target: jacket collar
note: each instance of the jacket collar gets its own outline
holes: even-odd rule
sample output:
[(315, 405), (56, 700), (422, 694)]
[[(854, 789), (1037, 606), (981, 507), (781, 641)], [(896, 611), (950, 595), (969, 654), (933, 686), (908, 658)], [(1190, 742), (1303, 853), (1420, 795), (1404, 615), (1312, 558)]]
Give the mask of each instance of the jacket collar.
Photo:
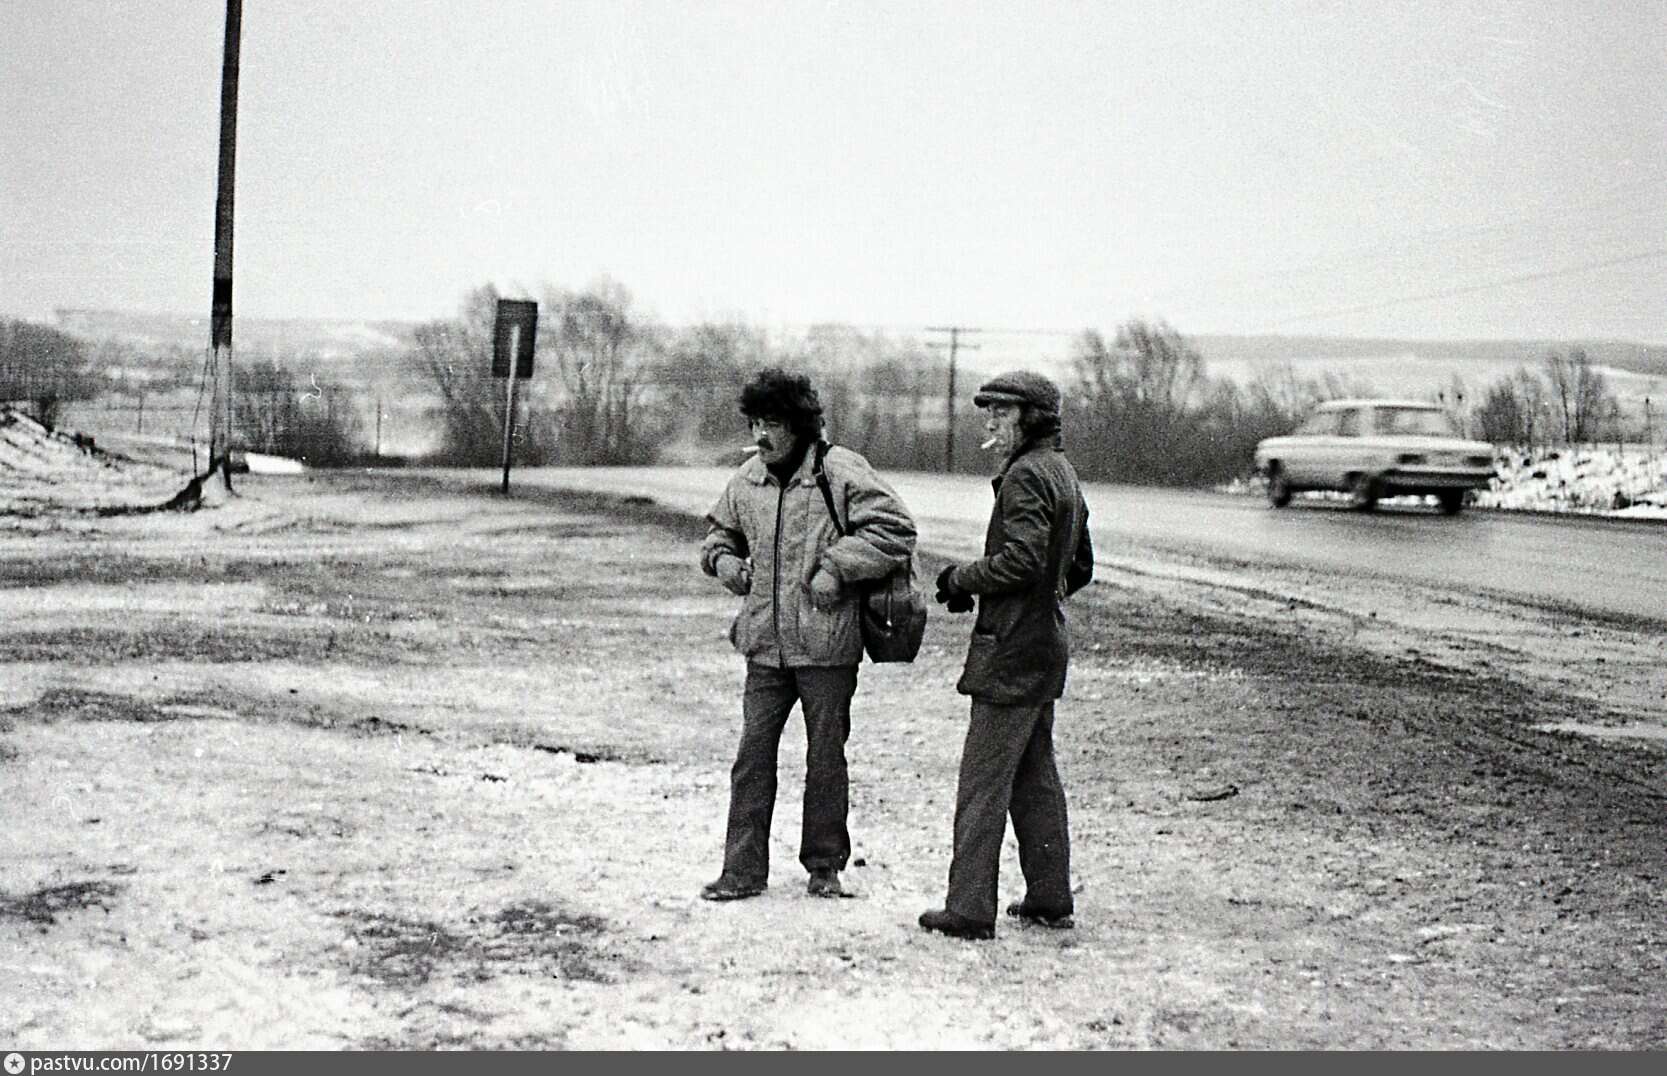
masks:
[(1022, 442), (1005, 460), (1001, 469), (1003, 474), (1021, 457), (1032, 452), (1047, 449), (1062, 450), (1062, 434), (1058, 427), (1039, 432)]
[[(772, 479), (768, 468), (760, 456), (755, 452), (740, 468), (740, 475), (753, 484), (759, 486), (765, 485)], [(814, 442), (805, 453), (802, 461), (787, 484), (788, 487), (813, 484), (812, 472), (814, 465), (815, 447)]]

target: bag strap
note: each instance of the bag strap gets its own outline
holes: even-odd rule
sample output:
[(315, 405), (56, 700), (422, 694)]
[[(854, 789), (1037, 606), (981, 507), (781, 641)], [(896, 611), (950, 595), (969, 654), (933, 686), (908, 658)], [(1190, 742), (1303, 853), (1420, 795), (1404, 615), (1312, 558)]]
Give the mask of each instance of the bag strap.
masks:
[(835, 507), (830, 483), (825, 468), (825, 458), (830, 446), (825, 440), (818, 439), (814, 449), (812, 474), (823, 498), (836, 531), (840, 537), (846, 536), (846, 531), (839, 518)]

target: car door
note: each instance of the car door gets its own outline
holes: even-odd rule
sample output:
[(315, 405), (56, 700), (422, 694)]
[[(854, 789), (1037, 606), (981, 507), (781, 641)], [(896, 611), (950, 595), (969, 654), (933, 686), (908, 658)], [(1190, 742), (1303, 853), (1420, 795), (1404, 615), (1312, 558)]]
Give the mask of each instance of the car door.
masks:
[(1327, 488), (1343, 490), (1348, 488), (1350, 476), (1363, 468), (1368, 446), (1363, 439), (1369, 432), (1368, 415), (1363, 408), (1350, 407), (1337, 411), (1337, 423), (1332, 437), (1328, 439), (1324, 454), (1325, 462), (1324, 484)]
[(1306, 488), (1329, 484), (1331, 444), (1334, 440), (1339, 413), (1332, 410), (1316, 412), (1287, 438), (1281, 453), (1283, 466), (1293, 485)]

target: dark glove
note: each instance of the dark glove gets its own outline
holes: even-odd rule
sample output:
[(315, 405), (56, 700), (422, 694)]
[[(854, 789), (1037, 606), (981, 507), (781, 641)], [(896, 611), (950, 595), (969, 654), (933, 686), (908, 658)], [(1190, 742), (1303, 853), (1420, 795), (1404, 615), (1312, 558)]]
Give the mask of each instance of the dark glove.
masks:
[(939, 604), (945, 605), (948, 611), (954, 613), (970, 612), (975, 607), (972, 595), (955, 590), (951, 585), (950, 578), (955, 567), (951, 565), (945, 567), (938, 577), (935, 599)]

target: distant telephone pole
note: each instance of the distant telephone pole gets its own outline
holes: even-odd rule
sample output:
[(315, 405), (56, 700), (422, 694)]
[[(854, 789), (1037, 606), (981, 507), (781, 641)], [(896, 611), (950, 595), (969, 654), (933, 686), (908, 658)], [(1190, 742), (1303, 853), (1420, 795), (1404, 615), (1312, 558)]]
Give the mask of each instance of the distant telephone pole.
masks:
[(226, 490), (232, 489), (230, 451), (232, 435), (232, 267), (236, 118), (240, 44), (241, 0), (227, 0), (221, 95), (221, 113), (218, 180), (215, 225), (215, 252), (211, 312), (211, 345), (214, 357), (214, 399), (210, 425), (210, 469), (218, 460)]
[(956, 326), (944, 327), (928, 327), (927, 332), (949, 333), (948, 344), (940, 341), (927, 342), (929, 347), (948, 347), (947, 418), (945, 454), (945, 473), (953, 473), (955, 466), (955, 436), (957, 381), (957, 353), (962, 346), (975, 351), (980, 346), (960, 343), (960, 334), (982, 332), (980, 329)]

